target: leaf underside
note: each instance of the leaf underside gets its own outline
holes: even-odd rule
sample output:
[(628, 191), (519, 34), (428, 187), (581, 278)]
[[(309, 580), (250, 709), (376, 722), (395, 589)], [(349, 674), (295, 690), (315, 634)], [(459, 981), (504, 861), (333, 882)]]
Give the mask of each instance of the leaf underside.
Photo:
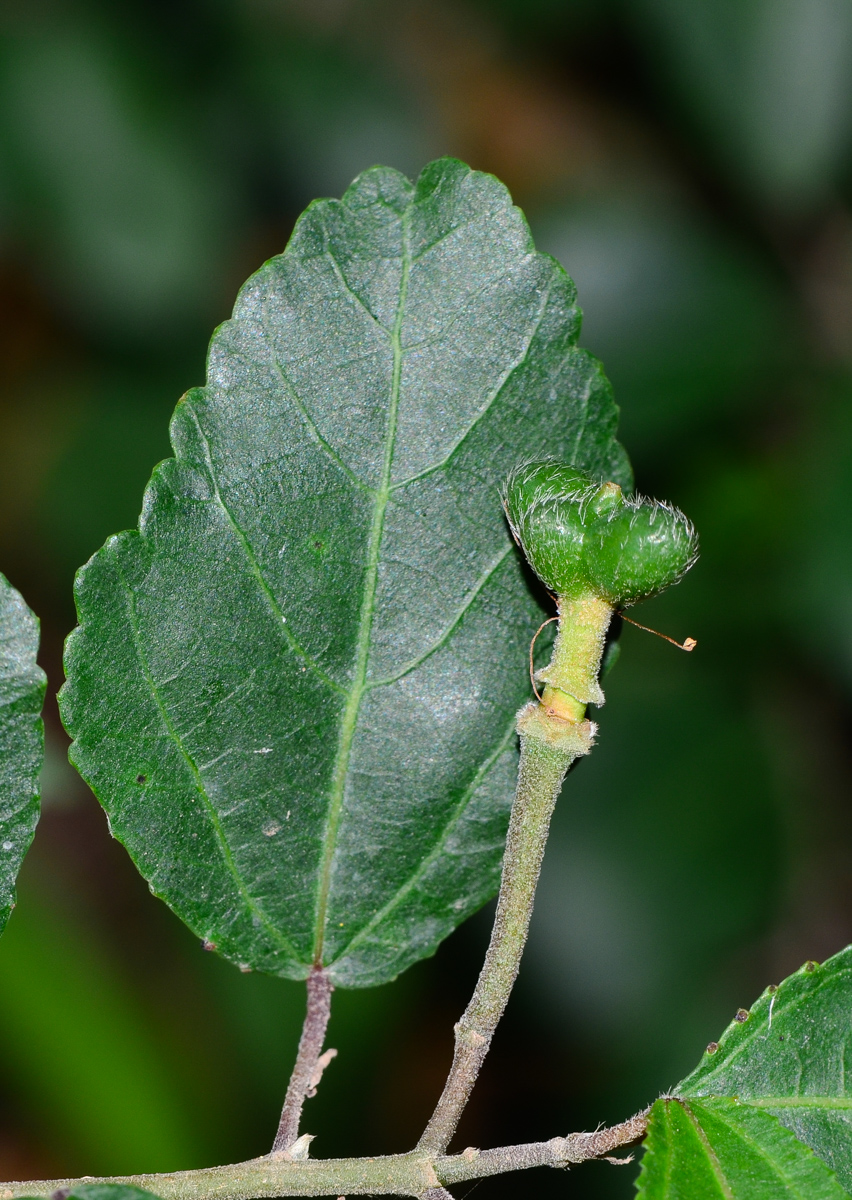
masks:
[(771, 1199), (776, 1196), (841, 1197), (852, 1193), (852, 1067), (852, 950), (851, 946), (822, 965), (808, 963), (776, 988), (767, 989), (748, 1013), (742, 1009), (717, 1044), (711, 1043), (697, 1068), (674, 1091), (674, 1096), (657, 1101), (653, 1109), (638, 1190), (643, 1200), (664, 1200), (685, 1195), (697, 1200), (720, 1197)]
[(318, 961), (340, 986), (383, 983), (426, 954), (496, 891), (516, 766), (514, 713), (527, 696), (526, 652), (542, 613), (508, 534), (498, 498), (501, 481), (518, 460), (548, 453), (630, 487), (629, 465), (615, 437), (617, 410), (599, 363), (575, 345), (581, 322), (573, 284), (555, 260), (535, 252), (525, 220), (498, 181), (448, 158), (427, 166), (415, 185), (392, 169), (375, 167), (358, 178), (341, 201), (318, 200), (301, 216), (287, 249), (249, 280), (210, 348), (207, 385), (184, 396), (171, 423), (175, 456), (154, 470), (137, 531), (114, 536), (77, 577), (78, 629), (69, 641), (62, 715), (75, 741), (71, 756), (154, 892), (227, 959), (275, 974), (302, 979)]
[(4, 928), (15, 902), (15, 881), (24, 856), (32, 840), (39, 813), (38, 779), (43, 763), (43, 727), (40, 715), (45, 691), (45, 676), (36, 663), (39, 638), (38, 623), (17, 591), (0, 574), (0, 933)]

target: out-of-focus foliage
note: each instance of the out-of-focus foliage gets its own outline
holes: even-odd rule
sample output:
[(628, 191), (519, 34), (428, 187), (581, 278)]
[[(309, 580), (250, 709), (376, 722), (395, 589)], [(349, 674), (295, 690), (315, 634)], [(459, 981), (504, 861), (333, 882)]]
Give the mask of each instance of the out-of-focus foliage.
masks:
[[(617, 1120), (680, 1077), (723, 1022), (769, 982), (852, 941), (852, 765), (847, 748), (852, 688), (852, 528), (846, 516), (852, 386), (852, 185), (849, 9), (842, 0), (606, 0), (396, 0), (133, 0), (118, 6), (102, 0), (14, 0), (0, 16), (0, 564), (42, 617), (45, 666), (58, 686), (60, 641), (72, 625), (71, 574), (114, 530), (135, 523), (140, 491), (155, 461), (169, 453), (165, 424), (179, 394), (202, 379), (209, 324), (227, 317), (239, 282), (284, 246), (296, 214), (314, 194), (340, 194), (355, 172), (379, 160), (411, 173), (436, 154), (452, 153), (507, 180), (542, 247), (556, 253), (576, 282), (586, 317), (581, 340), (607, 363), (640, 490), (668, 497), (691, 515), (702, 535), (702, 560), (681, 586), (631, 615), (700, 644), (690, 657), (630, 627), (607, 687), (598, 748), (565, 785), (522, 979), (460, 1137), (483, 1146)], [(271, 1139), (303, 1003), (298, 986), (241, 974), (203, 954), (141, 886), (72, 773), (50, 711), (44, 818), (0, 952), (0, 1003), (19, 1014), (0, 1023), (0, 1176), (200, 1164), (263, 1152)], [(474, 923), (397, 983), (368, 994), (337, 993), (330, 1042), (341, 1051), (306, 1114), (319, 1154), (403, 1148), (417, 1136), (443, 1079), (455, 1021), (478, 968), (485, 923)], [(101, 1057), (73, 1050), (94, 1045), (107, 1008), (110, 1058), (140, 1114), (137, 1124), (95, 1100)], [(629, 1196), (632, 1170), (593, 1165), (571, 1173), (577, 1197)], [(78, 1121), (63, 1084), (73, 1068), (88, 1117)], [(549, 1171), (533, 1181), (540, 1196), (564, 1193), (562, 1175)], [(38, 1030), (67, 1028), (71, 1012), (75, 1034), (52, 1040), (53, 1068)], [(59, 985), (75, 945), (87, 948), (71, 987)], [(515, 1193), (518, 1181), (480, 1183), (476, 1197)], [(26, 1024), (31, 979), (40, 979), (37, 1025)], [(44, 930), (24, 952), (27, 921)]]
[(784, 344), (783, 297), (769, 270), (750, 246), (672, 196), (624, 190), (541, 213), (535, 225), (542, 246), (571, 267), (585, 311), (584, 334), (612, 375), (622, 413), (620, 432), (631, 453), (639, 458), (682, 460), (683, 442), (715, 419), (735, 420), (754, 392), (791, 352)]
[(37, 275), (70, 319), (103, 334), (172, 339), (181, 335), (196, 313), (209, 307), (211, 290), (222, 278), (227, 209), (234, 203), (230, 174), (186, 107), (183, 89), (162, 91), (151, 64), (136, 61), (131, 40), (92, 17), (70, 11), (54, 14), (34, 6), (6, 16), (0, 75), (0, 103), (4, 112), (2, 146), (10, 210), (8, 221), (30, 252)]
[(637, 35), (646, 40), (650, 54), (670, 83), (674, 98), (682, 103), (684, 118), (693, 120), (722, 166), (743, 186), (752, 190), (771, 208), (807, 210), (841, 180), (852, 143), (852, 11), (843, 0), (690, 0), (628, 0), (635, 12)]

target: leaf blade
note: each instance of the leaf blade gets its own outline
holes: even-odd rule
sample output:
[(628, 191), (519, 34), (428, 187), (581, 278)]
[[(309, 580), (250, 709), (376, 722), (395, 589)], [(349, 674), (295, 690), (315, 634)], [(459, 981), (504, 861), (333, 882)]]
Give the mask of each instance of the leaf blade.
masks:
[(677, 1093), (686, 1097), (736, 1095), (742, 1101), (773, 1114), (835, 1170), (845, 1189), (852, 1190), (852, 1091), (847, 1081), (847, 1061), (852, 1041), (849, 1018), (852, 1007), (852, 947), (848, 947), (822, 965), (807, 963), (776, 988), (767, 989), (753, 1006), (746, 1020), (734, 1020), (723, 1035), (714, 1054), (705, 1054), (697, 1068), (678, 1086)]
[(15, 882), (21, 863), (33, 837), (39, 813), (38, 777), (43, 764), (44, 738), (41, 712), (46, 684), (45, 676), (36, 663), (39, 638), (38, 623), (18, 592), (0, 574), (0, 934), (4, 928), (15, 903)]
[(541, 613), (511, 546), (497, 498), (502, 475), (524, 454), (547, 450), (629, 485), (629, 467), (614, 437), (617, 410), (599, 364), (575, 346), (580, 324), (573, 286), (556, 262), (535, 252), (525, 222), (500, 184), (452, 160), (438, 160), (413, 184), (385, 167), (365, 172), (340, 201), (317, 201), (303, 214), (286, 251), (251, 279), (211, 345), (207, 387), (186, 394), (171, 423), (175, 456), (155, 469), (137, 532), (114, 537), (80, 574), (77, 591), (80, 626), (69, 641), (62, 716), (75, 739), (72, 755), (146, 879), (189, 925), (233, 961), (301, 978), (320, 957), (338, 985), (383, 982), (423, 955), (496, 891), (516, 754), (508, 724), (526, 694), (525, 652)]
[(640, 1200), (775, 1200), (799, 1198), (810, 1200), (840, 1200), (847, 1195), (832, 1171), (772, 1115), (728, 1097), (715, 1096), (703, 1100), (664, 1098), (654, 1104), (649, 1121), (647, 1149), (637, 1187)]

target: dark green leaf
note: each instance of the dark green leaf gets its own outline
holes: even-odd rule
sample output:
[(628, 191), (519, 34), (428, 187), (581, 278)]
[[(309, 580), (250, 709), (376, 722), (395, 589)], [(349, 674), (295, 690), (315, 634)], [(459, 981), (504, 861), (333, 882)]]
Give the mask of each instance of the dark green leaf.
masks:
[(40, 715), (45, 689), (45, 676), (36, 663), (39, 638), (37, 621), (20, 596), (0, 574), (0, 933), (4, 928), (15, 902), (15, 881), (23, 858), (32, 840), (39, 813), (38, 780), (43, 761), (43, 727)]
[(227, 958), (280, 975), (303, 978), (318, 959), (343, 986), (381, 983), (426, 954), (496, 890), (516, 761), (514, 712), (529, 692), (525, 658), (541, 615), (508, 534), (497, 495), (504, 476), (520, 459), (551, 454), (629, 487), (629, 466), (614, 436), (617, 412), (599, 363), (575, 346), (580, 318), (572, 283), (554, 260), (535, 253), (525, 221), (498, 181), (446, 158), (427, 167), (415, 185), (387, 167), (368, 170), (339, 201), (317, 201), (300, 220), (288, 248), (250, 280), (210, 349), (208, 385), (185, 396), (171, 426), (176, 457), (155, 470), (138, 531), (112, 538), (80, 575), (77, 594), (81, 626), (69, 643), (62, 715), (74, 737), (73, 760), (108, 810), (112, 826), (157, 894)]
[(637, 1186), (641, 1200), (828, 1200), (843, 1200), (847, 1195), (832, 1172), (770, 1114), (727, 1097), (715, 1097), (702, 1101), (673, 1098), (658, 1099), (651, 1113), (642, 1170)]

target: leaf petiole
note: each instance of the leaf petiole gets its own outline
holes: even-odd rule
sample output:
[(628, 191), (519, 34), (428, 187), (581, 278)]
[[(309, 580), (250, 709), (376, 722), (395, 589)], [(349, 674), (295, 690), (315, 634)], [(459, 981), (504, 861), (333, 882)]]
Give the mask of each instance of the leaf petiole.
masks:
[(305, 1098), (312, 1095), (326, 1062), (322, 1062), (331, 1052), (322, 1055), (322, 1048), (330, 1015), (331, 995), (334, 989), (327, 973), (322, 967), (314, 966), (306, 982), (307, 994), (306, 1013), (296, 1059), (288, 1086), (278, 1128), (272, 1149), (272, 1155), (288, 1151), (298, 1139), (301, 1114)]

